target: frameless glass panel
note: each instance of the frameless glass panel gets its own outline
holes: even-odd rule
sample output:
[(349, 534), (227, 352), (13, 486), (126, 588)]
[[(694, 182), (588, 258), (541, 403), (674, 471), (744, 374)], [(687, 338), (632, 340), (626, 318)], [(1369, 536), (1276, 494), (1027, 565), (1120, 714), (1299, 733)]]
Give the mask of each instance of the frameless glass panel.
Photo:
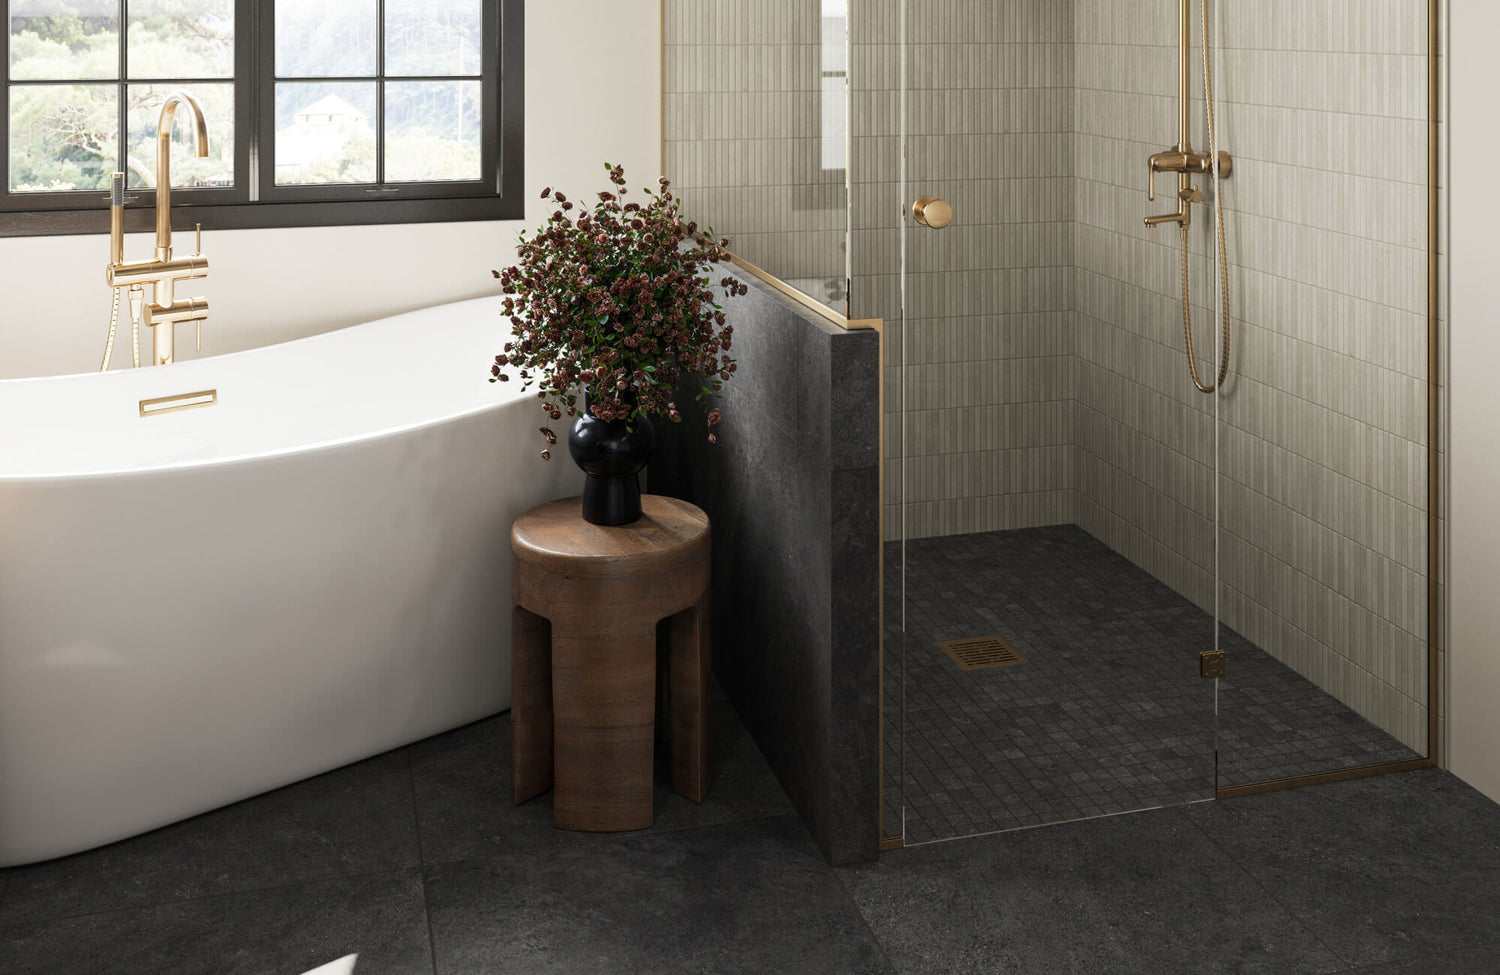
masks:
[[(1220, 432), (1222, 612), (1229, 670), (1223, 689), (1219, 782), (1222, 788), (1421, 758), (1428, 754), (1429, 496), (1428, 254), (1428, 5), (1420, 0), (1312, 7), (1292, 0), (1219, 0), (1219, 102), (1225, 148), (1234, 153), (1234, 175), (1224, 182), (1232, 266), (1233, 377), (1223, 397)], [(1324, 76), (1348, 80), (1338, 91), (1304, 80)], [(1315, 134), (1311, 140), (1286, 140), (1292, 130)]]
[(374, 120), (377, 95), (375, 83), (314, 82), (276, 84), (275, 182), (279, 185), (332, 183), (368, 183), (376, 180), (376, 138)]
[(295, 2), (277, 2), (275, 9), (275, 69), (278, 77), (330, 77), (373, 76), (376, 72), (377, 5), (375, 0), (295, 0)]
[(734, 253), (843, 315), (848, 310), (849, 204), (844, 74), (847, 63), (847, 0), (764, 5), (765, 16), (744, 17), (733, 6), (690, 0), (666, 0), (664, 11), (663, 165), (687, 217), (731, 239)]
[(1199, 677), (1199, 653), (1212, 647), (1214, 595), (1213, 400), (1192, 386), (1181, 349), (1183, 261), (1187, 262), (1193, 312), (1212, 321), (1213, 273), (1202, 206), (1185, 240), (1176, 224), (1149, 229), (1142, 218), (1172, 209), (1178, 194), (1149, 203), (1142, 178), (1148, 155), (1180, 143), (1178, 59), (1197, 65), (1196, 52), (1180, 50), (1179, 5), (1171, 0), (1132, 2), (1125, 17), (1116, 1), (1078, 4), (1014, 0), (1001, 18), (988, 0), (960, 0), (936, 6), (906, 0), (888, 30), (903, 52), (900, 336), (885, 349), (898, 364), (901, 397), (886, 425), (901, 432), (885, 471), (900, 519), (904, 598), (904, 816), (908, 844), (1207, 799), (1213, 795), (1213, 686)]
[(822, 97), (820, 133), (822, 165), (825, 170), (842, 170), (847, 167), (849, 91), (848, 80), (849, 17), (848, 0), (822, 0)]
[(119, 70), (119, 4), (114, 0), (12, 0), (9, 4), (9, 77), (14, 80), (63, 80), (117, 78)]
[(414, 181), (476, 180), (481, 175), (481, 150), (480, 81), (446, 81), (426, 82), (403, 81), (386, 83), (385, 179), (389, 182)]
[(234, 74), (234, 0), (130, 0), (127, 36), (128, 77), (134, 78), (165, 79), (170, 78), (232, 78)]
[(848, 114), (848, 90), (847, 77), (841, 75), (836, 77), (824, 76), (823, 81), (822, 117), (820, 137), (822, 145), (821, 162), (824, 170), (842, 170), (847, 166)]
[(112, 85), (30, 85), (11, 88), (9, 112), (9, 190), (20, 193), (108, 189), (110, 175), (117, 167), (118, 86)]
[[(171, 153), (172, 186), (177, 187), (229, 187), (234, 185), (234, 86), (230, 84), (199, 84), (192, 85), (191, 92), (204, 110), (209, 137), (209, 156), (200, 159), (194, 150), (193, 127), (184, 110), (178, 110), (175, 121)], [(156, 136), (161, 104), (176, 85), (129, 85), (128, 90), (129, 155), (127, 165), (128, 185), (134, 188), (155, 186)]]
[(385, 0), (385, 73), (389, 76), (476, 75), (480, 72), (482, 8), (480, 0)]

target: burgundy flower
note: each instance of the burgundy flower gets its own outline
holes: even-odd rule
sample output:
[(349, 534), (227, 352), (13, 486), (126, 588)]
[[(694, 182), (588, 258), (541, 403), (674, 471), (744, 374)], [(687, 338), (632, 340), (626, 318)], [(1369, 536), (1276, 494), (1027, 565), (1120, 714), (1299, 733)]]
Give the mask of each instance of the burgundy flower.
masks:
[[(540, 231), (521, 235), (516, 265), (491, 273), (501, 284), (503, 313), (512, 326), (512, 338), (491, 365), (491, 381), (508, 381), (507, 369), (516, 371), (524, 389), (536, 388), (540, 407), (549, 422), (578, 415), (578, 395), (591, 391), (591, 413), (607, 421), (661, 414), (674, 423), (683, 419), (675, 398), (679, 389), (690, 384), (702, 399), (712, 397), (737, 368), (728, 354), (732, 335), (717, 294), (733, 298), (749, 289), (730, 276), (714, 276), (715, 265), (726, 259), (728, 240), (715, 240), (712, 230), (683, 219), (667, 178), (658, 179), (659, 194), (646, 191), (646, 203), (621, 201), (628, 192), (622, 166), (604, 164), (615, 191), (601, 191), (591, 210), (581, 208), (575, 222), (567, 215), (577, 207), (563, 193), (547, 188), (541, 197), (555, 201), (557, 207)], [(556, 432), (546, 424), (539, 429), (549, 447), (556, 444)], [(708, 425), (720, 424), (719, 410), (708, 410)]]

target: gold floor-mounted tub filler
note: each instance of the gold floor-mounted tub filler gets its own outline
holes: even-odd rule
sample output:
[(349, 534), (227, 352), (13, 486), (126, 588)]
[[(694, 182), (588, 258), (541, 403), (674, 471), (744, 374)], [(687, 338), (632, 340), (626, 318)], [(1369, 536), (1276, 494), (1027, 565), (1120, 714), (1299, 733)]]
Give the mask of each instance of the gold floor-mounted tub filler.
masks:
[[(152, 260), (125, 263), (123, 256), (125, 174), (116, 171), (112, 176), (110, 260), (106, 272), (106, 282), (113, 291), (111, 322), (101, 372), (109, 368), (118, 322), (121, 289), (127, 289), (132, 325), (133, 365), (140, 366), (139, 334), (142, 321), (152, 329), (153, 365), (165, 365), (175, 361), (175, 328), (178, 323), (191, 322), (197, 325), (201, 349), (201, 323), (209, 315), (206, 297), (175, 298), (176, 281), (207, 277), (208, 263), (201, 253), (201, 224), (197, 236), (196, 252), (190, 257), (172, 258), (170, 149), (173, 123), (177, 107), (185, 106), (192, 117), (196, 155), (201, 158), (208, 156), (208, 133), (204, 114), (196, 99), (184, 89), (168, 94), (158, 120), (155, 200), (156, 246)], [(144, 301), (143, 285), (153, 285), (152, 302)]]
[[(1195, 154), (1191, 145), (1191, 39), (1190, 34), (1191, 0), (1180, 0), (1179, 93), (1178, 142), (1171, 150), (1154, 154), (1148, 160), (1149, 185), (1148, 200), (1156, 200), (1156, 174), (1167, 172), (1178, 173), (1177, 209), (1173, 212), (1145, 218), (1146, 226), (1151, 229), (1167, 223), (1177, 223), (1181, 239), (1182, 301), (1186, 348), (1192, 382), (1199, 391), (1209, 395), (1219, 389), (1228, 376), (1231, 344), (1229, 275), (1220, 181), (1232, 174), (1233, 161), (1229, 153), (1218, 150), (1209, 40), (1207, 0), (1201, 0), (1202, 42), (1202, 62), (1209, 145), (1208, 155)], [(1194, 348), (1190, 298), (1188, 229), (1191, 224), (1191, 204), (1207, 202), (1203, 193), (1193, 183), (1193, 175), (1209, 175), (1213, 181), (1219, 268), (1222, 292), (1222, 339), (1217, 379), (1211, 384), (1205, 384), (1199, 376)]]

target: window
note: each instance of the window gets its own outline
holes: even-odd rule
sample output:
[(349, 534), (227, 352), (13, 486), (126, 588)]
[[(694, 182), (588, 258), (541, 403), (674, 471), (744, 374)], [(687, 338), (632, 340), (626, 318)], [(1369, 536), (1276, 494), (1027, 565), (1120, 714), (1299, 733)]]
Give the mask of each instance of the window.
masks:
[(179, 111), (172, 144), (173, 207), (182, 225), (227, 228), (517, 218), (521, 215), (522, 0), (0, 0), (6, 15), (5, 125), (0, 125), (0, 156), (7, 174), (0, 182), (0, 235), (103, 231), (107, 226), (107, 192), (112, 171), (125, 171), (133, 205), (127, 208), (128, 230), (150, 229), (158, 110), (167, 92), (184, 87), (198, 99), (208, 122), (210, 154), (201, 160), (192, 153), (191, 129)]

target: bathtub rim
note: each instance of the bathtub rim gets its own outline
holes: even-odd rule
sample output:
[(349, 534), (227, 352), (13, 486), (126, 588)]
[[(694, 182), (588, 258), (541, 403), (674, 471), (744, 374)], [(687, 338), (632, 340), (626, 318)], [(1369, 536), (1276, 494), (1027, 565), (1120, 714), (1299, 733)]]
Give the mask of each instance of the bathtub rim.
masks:
[[(444, 412), (409, 423), (383, 427), (349, 436), (312, 441), (278, 449), (191, 460), (182, 460), (145, 466), (106, 468), (54, 473), (10, 474), (0, 464), (0, 485), (60, 483), (92, 479), (158, 475), (172, 471), (218, 466), (228, 466), (339, 448), (410, 433), (510, 406), (527, 399), (536, 401), (534, 391), (516, 386), (497, 395), (493, 400), (453, 412)], [(205, 362), (268, 354), (305, 343), (323, 341), (347, 331), (384, 323), (407, 316), (463, 305), (494, 302), (504, 344), (504, 331), (510, 327), (499, 311), (499, 296), (482, 296), (428, 306), (311, 335), (263, 346), (194, 359), (187, 362)], [(90, 377), (131, 376), (140, 370), (123, 368), (104, 372), (87, 372), (0, 380), (0, 389), (33, 383), (76, 382)], [(491, 380), (492, 384), (503, 388), (506, 384)]]

